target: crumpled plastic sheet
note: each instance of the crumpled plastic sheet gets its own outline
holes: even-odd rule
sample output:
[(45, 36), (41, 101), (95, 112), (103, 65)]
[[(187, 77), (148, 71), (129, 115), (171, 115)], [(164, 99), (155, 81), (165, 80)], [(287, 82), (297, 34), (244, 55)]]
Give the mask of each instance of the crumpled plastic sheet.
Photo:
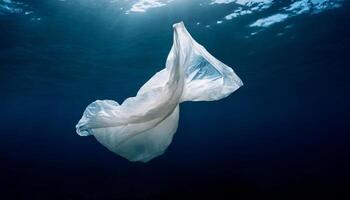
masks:
[(111, 100), (98, 100), (88, 105), (82, 117), (76, 126), (77, 133), (81, 136), (93, 135), (99, 142), (111, 151), (131, 161), (137, 161), (146, 162), (164, 153), (167, 148), (170, 144), (178, 126), (179, 116), (179, 103), (186, 101), (212, 101), (221, 99), (226, 97), (243, 85), (241, 80), (232, 69), (212, 56), (206, 49), (194, 40), (184, 26), (183, 21), (173, 25), (174, 34), (173, 37), (173, 45), (168, 55), (165, 68), (157, 73), (141, 87), (136, 96), (128, 98), (121, 104)]

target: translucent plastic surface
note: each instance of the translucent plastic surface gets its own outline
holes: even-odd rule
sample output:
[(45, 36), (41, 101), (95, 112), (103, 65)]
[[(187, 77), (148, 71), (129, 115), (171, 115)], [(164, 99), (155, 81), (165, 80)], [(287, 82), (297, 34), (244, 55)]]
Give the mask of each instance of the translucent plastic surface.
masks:
[(206, 51), (204, 47), (197, 43), (191, 36), (186, 29), (182, 22), (173, 25), (174, 31), (173, 45), (169, 53), (166, 63), (166, 67), (155, 75), (141, 87), (136, 96), (128, 98), (120, 106), (117, 102), (110, 100), (98, 100), (90, 104), (86, 109), (81, 119), (76, 126), (77, 133), (82, 136), (92, 135), (103, 145), (111, 151), (131, 161), (139, 161), (146, 162), (164, 153), (164, 152), (171, 143), (173, 136), (177, 129), (179, 116), (179, 103), (186, 101), (210, 101), (222, 99), (238, 89), (243, 83), (231, 68), (219, 61)]

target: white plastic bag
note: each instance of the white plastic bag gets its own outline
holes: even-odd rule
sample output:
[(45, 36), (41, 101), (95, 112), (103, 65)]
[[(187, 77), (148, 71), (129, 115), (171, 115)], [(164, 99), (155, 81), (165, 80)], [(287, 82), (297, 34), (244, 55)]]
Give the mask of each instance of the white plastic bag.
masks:
[(179, 103), (186, 101), (210, 101), (222, 99), (238, 89), (243, 83), (232, 69), (215, 58), (202, 46), (195, 41), (188, 32), (182, 22), (173, 25), (174, 31), (173, 45), (168, 56), (165, 69), (157, 73), (147, 82), (142, 86), (135, 97), (128, 98), (120, 106), (117, 102), (110, 100), (98, 100), (90, 104), (86, 109), (81, 119), (76, 126), (77, 133), (82, 136), (92, 135), (103, 145), (113, 152), (131, 161), (139, 161), (146, 162), (164, 153), (171, 142), (174, 134), (177, 130), (179, 115)]

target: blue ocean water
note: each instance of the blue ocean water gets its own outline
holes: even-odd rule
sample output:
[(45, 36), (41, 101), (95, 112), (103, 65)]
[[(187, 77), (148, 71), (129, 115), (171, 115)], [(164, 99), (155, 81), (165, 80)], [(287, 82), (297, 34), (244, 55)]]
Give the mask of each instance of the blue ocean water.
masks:
[[(350, 53), (349, 2), (345, 1), (329, 9), (310, 7), (308, 12), (286, 11), (294, 1), (275, 1), (265, 9), (228, 19), (224, 17), (243, 6), (236, 3), (219, 4), (208, 1), (148, 1), (144, 5), (161, 2), (165, 5), (150, 8), (137, 6), (139, 1), (24, 1), (1, 0), (0, 5), (0, 102), (2, 106), (0, 118), (0, 166), (1, 194), (6, 199), (190, 199), (205, 197), (216, 199), (248, 199), (256, 197), (278, 197), (282, 199), (329, 197), (333, 199), (344, 197), (349, 181), (349, 156), (350, 86), (349, 79)], [(75, 132), (75, 126), (87, 105), (97, 99), (113, 99), (120, 103), (127, 97), (134, 96), (139, 88), (155, 73), (164, 67), (166, 58), (172, 44), (172, 24), (183, 20), (191, 35), (217, 58), (233, 68), (246, 84), (230, 96), (222, 100), (213, 102), (188, 102), (181, 104), (179, 127), (172, 143), (165, 154), (147, 163), (132, 163), (110, 152), (92, 137), (80, 137)], [(250, 24), (281, 12), (289, 17), (283, 21), (257, 27)], [(242, 8), (249, 10), (248, 4)]]

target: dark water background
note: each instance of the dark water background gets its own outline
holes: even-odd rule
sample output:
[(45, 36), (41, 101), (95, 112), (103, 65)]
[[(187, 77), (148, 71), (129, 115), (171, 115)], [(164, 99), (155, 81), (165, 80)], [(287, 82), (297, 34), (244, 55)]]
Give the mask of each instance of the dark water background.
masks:
[[(350, 71), (350, 22), (349, 2), (345, 2), (343, 7), (307, 17), (303, 15), (289, 19), (287, 23), (277, 24), (253, 37), (246, 38), (250, 31), (245, 25), (253, 16), (245, 16), (220, 26), (207, 29), (196, 25), (197, 20), (208, 21), (220, 14), (220, 9), (210, 11), (180, 1), (169, 7), (144, 14), (127, 15), (103, 4), (66, 4), (48, 1), (30, 1), (32, 7), (42, 20), (34, 21), (18, 15), (0, 15), (0, 123), (0, 161), (1, 199), (178, 199), (210, 197), (214, 199), (243, 199), (270, 196), (285, 199), (327, 197), (334, 200), (345, 196), (349, 185), (349, 177), (350, 89), (349, 77)], [(180, 110), (179, 127), (172, 144), (165, 154), (146, 164), (130, 162), (110, 152), (91, 137), (79, 137), (75, 132), (75, 126), (86, 106), (95, 99), (113, 99), (121, 103), (127, 97), (134, 96), (141, 85), (163, 67), (172, 43), (172, 23), (184, 21), (190, 33), (216, 57), (233, 68), (246, 84), (226, 99), (214, 102), (182, 103)], [(285, 35), (275, 36), (281, 30), (285, 30)], [(288, 29), (282, 29), (288, 24), (293, 26)]]

